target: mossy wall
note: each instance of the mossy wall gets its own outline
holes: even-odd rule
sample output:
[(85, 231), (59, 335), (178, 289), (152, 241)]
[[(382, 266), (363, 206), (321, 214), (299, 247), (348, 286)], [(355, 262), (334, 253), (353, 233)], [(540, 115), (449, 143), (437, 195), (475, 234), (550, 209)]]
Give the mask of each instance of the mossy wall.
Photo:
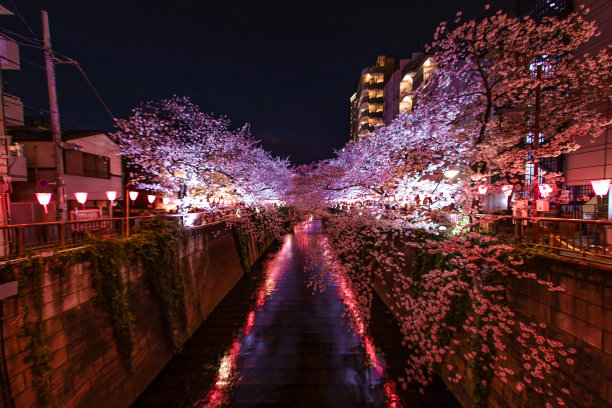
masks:
[[(168, 327), (168, 315), (151, 280), (151, 271), (146, 269), (146, 262), (124, 259), (120, 268), (120, 286), (125, 288), (127, 311), (132, 320), (131, 332), (133, 347), (129, 364), (122, 358), (117, 345), (128, 339), (121, 333), (118, 342), (117, 331), (97, 295), (91, 260), (77, 259), (60, 266), (50, 258), (42, 258), (42, 274), (38, 289), (27, 291), (20, 290), (19, 295), (6, 299), (3, 304), (4, 319), (3, 324), (6, 367), (10, 383), (10, 391), (16, 407), (52, 406), (57, 407), (128, 407), (155, 377), (176, 352)], [(179, 324), (177, 333), (178, 347), (184, 343), (244, 274), (233, 233), (221, 222), (184, 231), (178, 245), (178, 259), (183, 280), (185, 322)], [(24, 329), (24, 317), (27, 310), (31, 328), (37, 321), (40, 309), (45, 341), (36, 351), (49, 356), (46, 371), (50, 385), (43, 390), (49, 390), (46, 404), (41, 403), (41, 394), (34, 385), (37, 370), (32, 360), (32, 335), (26, 336)], [(256, 259), (262, 254), (262, 249), (252, 247), (251, 259)], [(14, 276), (2, 276), (3, 281), (12, 280)], [(42, 306), (40, 297), (29, 293), (38, 291), (42, 296)]]

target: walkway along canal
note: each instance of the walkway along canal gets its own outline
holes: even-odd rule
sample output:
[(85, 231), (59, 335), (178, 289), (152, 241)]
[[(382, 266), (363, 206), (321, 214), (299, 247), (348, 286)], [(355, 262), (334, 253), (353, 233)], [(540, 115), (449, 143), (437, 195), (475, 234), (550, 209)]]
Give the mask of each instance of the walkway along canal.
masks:
[(344, 309), (351, 306), (350, 291), (333, 283), (326, 291), (314, 293), (307, 285), (311, 273), (304, 270), (307, 255), (320, 236), (320, 224), (315, 222), (300, 225), (248, 275), (243, 278), (219, 305), (185, 345), (182, 353), (174, 357), (132, 407), (138, 408), (167, 407), (265, 406), (370, 407), (455, 407), (459, 405), (439, 381), (427, 389), (424, 396), (412, 389), (403, 390), (396, 381), (401, 374), (406, 357), (399, 330), (394, 319), (379, 300), (375, 299), (369, 333), (362, 335), (355, 334)]

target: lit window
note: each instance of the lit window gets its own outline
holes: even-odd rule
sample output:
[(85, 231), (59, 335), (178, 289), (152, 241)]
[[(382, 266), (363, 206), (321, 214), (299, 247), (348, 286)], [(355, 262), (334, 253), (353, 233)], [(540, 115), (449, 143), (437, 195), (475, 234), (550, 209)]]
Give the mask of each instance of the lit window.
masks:
[(526, 166), (525, 178), (526, 182), (527, 185), (531, 185), (534, 175), (534, 164), (532, 163), (527, 163)]

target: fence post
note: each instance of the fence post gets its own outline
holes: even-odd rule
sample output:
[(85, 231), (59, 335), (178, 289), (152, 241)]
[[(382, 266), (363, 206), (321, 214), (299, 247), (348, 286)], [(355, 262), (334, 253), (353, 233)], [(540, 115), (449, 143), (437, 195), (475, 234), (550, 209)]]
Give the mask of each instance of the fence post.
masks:
[(532, 243), (537, 244), (539, 244), (539, 228), (540, 230), (539, 220), (537, 220), (532, 226)]
[(59, 229), (59, 244), (61, 248), (65, 248), (66, 246), (66, 224), (62, 223), (60, 223), (59, 225), (58, 223)]
[(25, 248), (24, 243), (24, 228), (22, 227), (18, 227), (17, 230), (17, 254), (20, 255), (24, 252)]

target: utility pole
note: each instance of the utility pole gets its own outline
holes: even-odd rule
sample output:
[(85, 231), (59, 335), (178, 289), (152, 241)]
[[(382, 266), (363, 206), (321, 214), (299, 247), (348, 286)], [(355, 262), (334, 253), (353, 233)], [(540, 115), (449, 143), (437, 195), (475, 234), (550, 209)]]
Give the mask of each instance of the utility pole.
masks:
[(47, 11), (41, 10), (44, 48), (48, 88), (52, 133), (54, 145), (55, 158), (56, 180), (56, 191), (58, 207), (57, 215), (59, 220), (63, 221), (67, 220), (67, 211), (64, 187), (64, 176), (63, 153), (61, 146), (61, 133), (56, 89), (55, 82), (54, 61), (51, 46), (48, 16)]

